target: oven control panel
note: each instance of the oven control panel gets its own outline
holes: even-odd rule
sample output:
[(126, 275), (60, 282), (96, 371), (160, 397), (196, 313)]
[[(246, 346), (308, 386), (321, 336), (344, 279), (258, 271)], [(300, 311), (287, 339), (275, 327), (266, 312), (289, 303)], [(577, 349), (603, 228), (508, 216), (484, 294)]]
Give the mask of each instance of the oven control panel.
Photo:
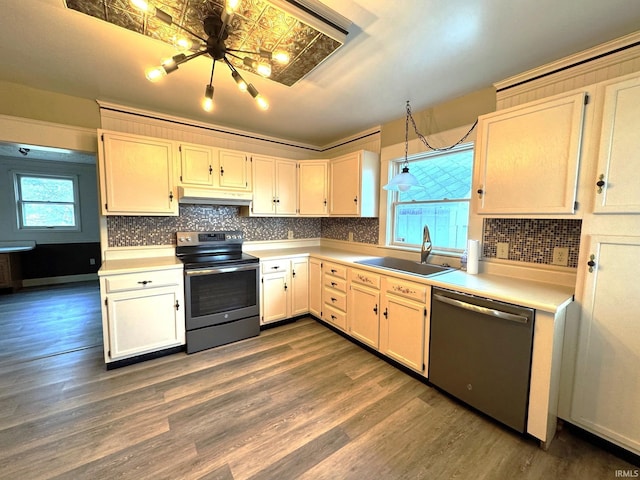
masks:
[(241, 231), (218, 231), (214, 232), (176, 232), (177, 245), (198, 245), (230, 243), (242, 243), (243, 239), (243, 235)]

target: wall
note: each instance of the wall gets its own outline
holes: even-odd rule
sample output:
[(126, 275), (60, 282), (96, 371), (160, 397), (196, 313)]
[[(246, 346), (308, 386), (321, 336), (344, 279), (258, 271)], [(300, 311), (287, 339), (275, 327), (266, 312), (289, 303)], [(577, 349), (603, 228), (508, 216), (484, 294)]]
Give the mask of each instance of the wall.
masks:
[(95, 129), (99, 127), (100, 121), (98, 104), (93, 100), (36, 89), (13, 83), (0, 81), (0, 102), (1, 108), (0, 113), (12, 116)]

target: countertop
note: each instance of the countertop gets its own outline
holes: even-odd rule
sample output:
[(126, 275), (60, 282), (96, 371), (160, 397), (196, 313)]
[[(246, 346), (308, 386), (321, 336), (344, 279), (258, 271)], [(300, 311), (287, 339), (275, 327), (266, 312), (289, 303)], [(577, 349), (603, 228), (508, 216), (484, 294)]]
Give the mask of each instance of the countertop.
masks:
[[(574, 289), (566, 286), (536, 281), (489, 274), (469, 274), (460, 270), (454, 270), (430, 276), (415, 275), (367, 265), (353, 264), (354, 267), (402, 278), (408, 280), (457, 291), (489, 298), (553, 313), (557, 312), (573, 301)], [(264, 260), (274, 258), (290, 258), (308, 255), (330, 261), (334, 260), (339, 262), (350, 263), (375, 257), (368, 255), (364, 255), (354, 252), (322, 247), (311, 247), (309, 248), (300, 248), (246, 251), (250, 254)]]
[(98, 276), (144, 272), (156, 270), (177, 269), (183, 269), (183, 264), (176, 256), (163, 256), (161, 257), (135, 258), (129, 259), (108, 260), (103, 262), (98, 272)]
[(22, 252), (29, 251), (34, 249), (36, 245), (35, 241), (4, 241), (0, 243), (0, 253), (17, 253)]

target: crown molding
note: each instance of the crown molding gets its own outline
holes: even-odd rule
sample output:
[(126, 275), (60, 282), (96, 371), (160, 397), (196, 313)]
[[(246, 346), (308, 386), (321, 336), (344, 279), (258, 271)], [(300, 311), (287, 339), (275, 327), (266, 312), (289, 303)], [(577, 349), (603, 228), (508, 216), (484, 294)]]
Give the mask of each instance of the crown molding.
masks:
[[(531, 83), (537, 79), (542, 79), (556, 73), (569, 70), (564, 76), (570, 77), (610, 65), (618, 64), (628, 58), (634, 58), (640, 56), (640, 31), (638, 31), (561, 59), (538, 67), (500, 81), (493, 84), (499, 94), (502, 90), (509, 89), (522, 84)], [(558, 82), (558, 76), (553, 75), (553, 80), (549, 80), (549, 84)]]

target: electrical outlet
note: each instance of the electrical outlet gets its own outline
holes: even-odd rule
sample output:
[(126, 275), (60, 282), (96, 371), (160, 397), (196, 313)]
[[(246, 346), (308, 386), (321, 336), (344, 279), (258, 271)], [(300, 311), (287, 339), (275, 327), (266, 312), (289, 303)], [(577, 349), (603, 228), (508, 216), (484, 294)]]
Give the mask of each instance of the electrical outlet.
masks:
[(509, 243), (507, 242), (498, 242), (497, 245), (497, 258), (504, 259), (508, 259), (509, 257)]
[(553, 251), (553, 255), (552, 264), (562, 266), (568, 266), (568, 247), (554, 247)]
[(294, 232), (291, 230), (289, 230), (288, 233), (288, 239), (294, 239)]
[(348, 232), (348, 240), (349, 242), (353, 242), (354, 240), (354, 236), (352, 231)]

